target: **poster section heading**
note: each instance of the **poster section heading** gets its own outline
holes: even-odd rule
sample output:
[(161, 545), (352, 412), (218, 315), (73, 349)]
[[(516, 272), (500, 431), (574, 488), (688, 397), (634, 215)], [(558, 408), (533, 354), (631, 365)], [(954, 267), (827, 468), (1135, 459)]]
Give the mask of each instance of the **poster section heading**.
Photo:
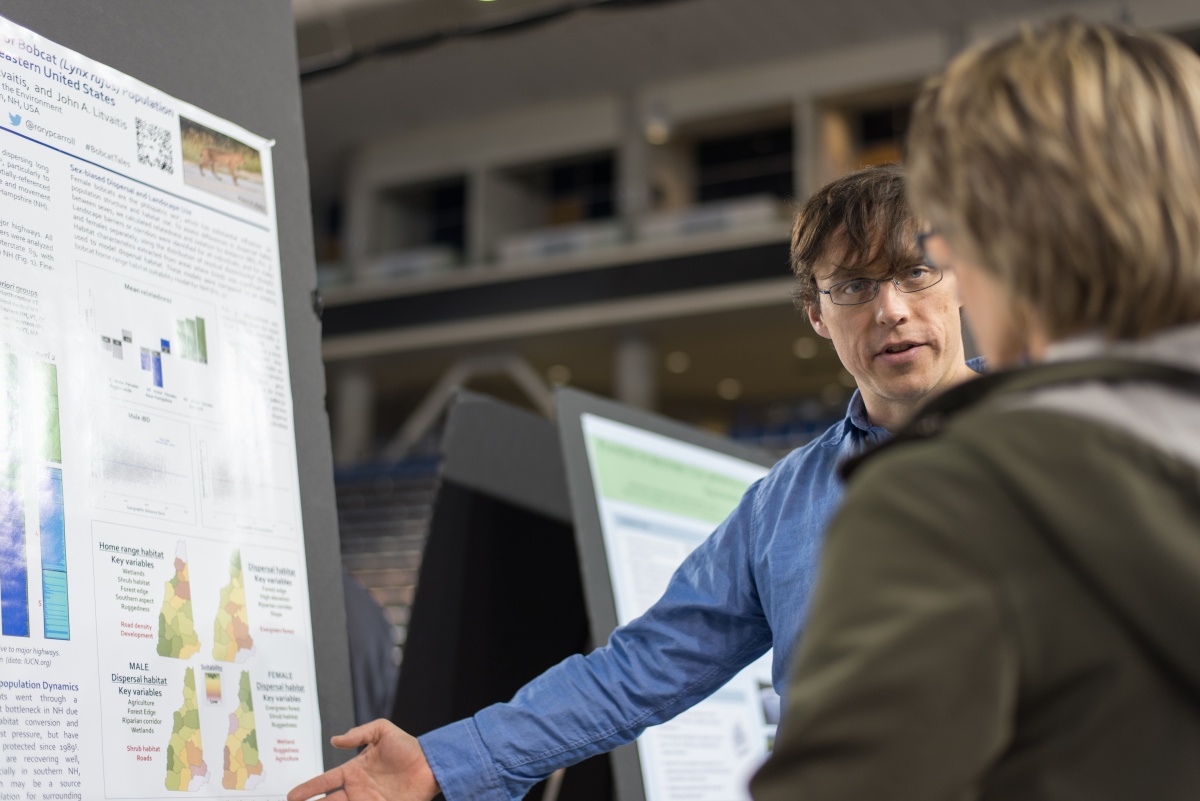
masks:
[(126, 99), (135, 106), (142, 106), (165, 115), (173, 114), (171, 106), (148, 94), (139, 93), (126, 86), (122, 86), (89, 68), (85, 63), (73, 62), (69, 54), (42, 49), (37, 43), (13, 36), (6, 35), (3, 43), (7, 51), (0, 51), (0, 56), (8, 66), (49, 80), (88, 99), (114, 107), (118, 105), (118, 97)]
[(0, 18), (0, 484), (0, 801), (72, 801), (79, 799), (177, 799), (191, 794), (276, 799), (321, 767), (322, 752), (275, 205), (271, 141)]

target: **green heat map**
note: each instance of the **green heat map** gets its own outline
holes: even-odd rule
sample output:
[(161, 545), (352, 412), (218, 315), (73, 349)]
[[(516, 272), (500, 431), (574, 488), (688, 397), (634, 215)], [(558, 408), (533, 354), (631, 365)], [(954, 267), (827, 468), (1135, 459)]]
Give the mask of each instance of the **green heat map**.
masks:
[(227, 662), (241, 662), (253, 655), (254, 642), (251, 636), (248, 621), (245, 589), (239, 550), (233, 550), (230, 563), (230, 581), (220, 592), (220, 603), (215, 621), (213, 655), (216, 660)]
[(249, 673), (243, 670), (240, 678), (237, 710), (230, 715), (228, 735), (224, 751), (224, 775), (222, 784), (226, 789), (245, 790), (251, 789), (263, 780), (263, 766), (259, 756)]
[(203, 759), (199, 717), (199, 707), (193, 668), (187, 668), (185, 672), (183, 693), (184, 701), (182, 707), (174, 713), (172, 733), (167, 751), (167, 774), (165, 782), (166, 789), (173, 791), (194, 791), (206, 783), (208, 778), (207, 767)]
[(200, 651), (200, 643), (194, 624), (186, 546), (182, 541), (178, 547), (174, 564), (175, 574), (165, 585), (165, 595), (159, 619), (157, 652), (160, 656), (185, 659)]

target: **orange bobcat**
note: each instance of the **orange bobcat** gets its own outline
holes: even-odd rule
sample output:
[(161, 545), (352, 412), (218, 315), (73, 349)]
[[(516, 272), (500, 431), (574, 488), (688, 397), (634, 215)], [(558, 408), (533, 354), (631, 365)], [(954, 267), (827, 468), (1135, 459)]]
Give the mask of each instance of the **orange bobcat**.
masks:
[(202, 150), (199, 165), (200, 173), (203, 177), (206, 166), (210, 169), (214, 178), (220, 180), (217, 170), (218, 166), (226, 168), (233, 180), (234, 186), (238, 185), (236, 170), (242, 165), (244, 158), (243, 154), (223, 151), (207, 147)]

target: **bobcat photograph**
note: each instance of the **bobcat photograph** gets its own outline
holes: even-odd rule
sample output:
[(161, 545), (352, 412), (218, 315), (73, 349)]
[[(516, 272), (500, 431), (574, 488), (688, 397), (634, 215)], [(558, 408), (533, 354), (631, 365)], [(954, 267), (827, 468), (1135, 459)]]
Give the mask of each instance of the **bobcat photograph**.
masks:
[(206, 167), (210, 169), (214, 177), (219, 178), (217, 167), (221, 167), (227, 171), (235, 186), (237, 185), (237, 170), (245, 160), (244, 156), (240, 153), (222, 151), (214, 148), (206, 147), (202, 149), (198, 165), (202, 177)]
[(184, 183), (208, 193), (265, 213), (267, 209), (263, 172), (262, 155), (258, 150), (233, 137), (181, 116), (180, 121), (180, 139), (182, 154)]

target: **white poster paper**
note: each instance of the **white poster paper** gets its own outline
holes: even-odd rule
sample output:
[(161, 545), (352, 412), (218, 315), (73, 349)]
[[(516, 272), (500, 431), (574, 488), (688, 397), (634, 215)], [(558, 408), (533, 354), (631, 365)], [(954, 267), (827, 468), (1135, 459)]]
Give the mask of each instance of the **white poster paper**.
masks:
[[(619, 625), (642, 615), (664, 592), (671, 577), (685, 559), (733, 509), (748, 487), (768, 471), (760, 465), (588, 413), (582, 420)], [(767, 652), (707, 699), (667, 723), (647, 729), (637, 742), (647, 801), (749, 801), (748, 781), (772, 747), (779, 716), (779, 698), (771, 684), (771, 651)]]
[(291, 786), (321, 770), (321, 746), (273, 187), (271, 142), (0, 18), (0, 800), (176, 799), (185, 795), (282, 799)]

